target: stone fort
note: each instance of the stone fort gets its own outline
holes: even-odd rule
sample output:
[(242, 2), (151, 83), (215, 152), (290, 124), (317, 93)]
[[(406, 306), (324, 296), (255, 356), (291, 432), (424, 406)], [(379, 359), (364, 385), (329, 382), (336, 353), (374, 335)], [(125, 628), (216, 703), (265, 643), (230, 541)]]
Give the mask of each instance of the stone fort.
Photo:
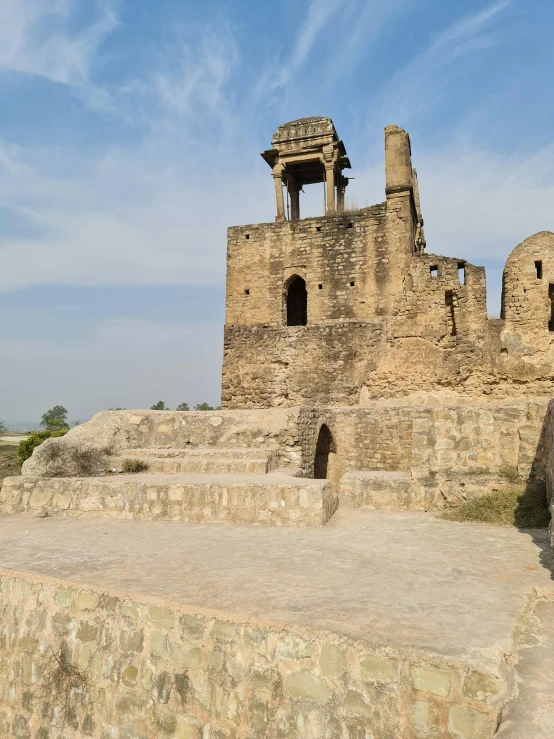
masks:
[[(350, 160), (330, 118), (314, 117), (279, 125), (264, 156), (274, 180), (277, 214), (274, 222), (228, 229), (226, 310), (221, 410), (206, 412), (135, 410), (103, 411), (65, 436), (46, 440), (23, 465), (22, 476), (5, 479), (0, 495), (0, 736), (51, 737), (223, 739), (546, 739), (553, 726), (554, 587), (549, 533), (442, 521), (434, 513), (512, 486), (541, 485), (552, 499), (554, 462), (552, 390), (554, 375), (554, 234), (542, 230), (513, 249), (504, 268), (501, 319), (487, 317), (485, 270), (462, 259), (429, 255), (409, 135), (395, 124), (385, 128), (386, 201), (365, 209), (344, 208)], [(301, 219), (301, 192), (314, 182), (324, 185), (325, 216)]]
[[(554, 364), (554, 233), (539, 232), (513, 249), (504, 269), (501, 319), (487, 318), (485, 270), (462, 259), (427, 254), (422, 213), (408, 133), (395, 125), (385, 128), (386, 201), (371, 207), (344, 212), (344, 193), (348, 180), (341, 172), (350, 165), (345, 148), (329, 118), (307, 118), (279, 126), (271, 142), (274, 148), (261, 154), (271, 167), (277, 194), (277, 222), (229, 228), (227, 256), (227, 294), (222, 399), (225, 408), (292, 406), (359, 406), (373, 400), (400, 398), (415, 402), (422, 392), (461, 398), (551, 396)], [(300, 219), (299, 191), (306, 183), (325, 182), (326, 210), (325, 217)], [(290, 219), (285, 216), (283, 185), (290, 199)]]

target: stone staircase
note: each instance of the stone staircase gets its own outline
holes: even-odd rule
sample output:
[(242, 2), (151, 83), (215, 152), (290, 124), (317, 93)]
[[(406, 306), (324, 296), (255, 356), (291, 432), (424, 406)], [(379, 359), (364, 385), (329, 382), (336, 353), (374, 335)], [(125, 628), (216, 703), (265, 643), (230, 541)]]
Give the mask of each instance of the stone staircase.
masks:
[(125, 460), (131, 459), (145, 462), (148, 466), (148, 473), (183, 474), (257, 474), (264, 475), (279, 466), (279, 453), (275, 450), (240, 448), (192, 447), (183, 449), (165, 448), (129, 449), (118, 455), (108, 457), (110, 468), (120, 468)]

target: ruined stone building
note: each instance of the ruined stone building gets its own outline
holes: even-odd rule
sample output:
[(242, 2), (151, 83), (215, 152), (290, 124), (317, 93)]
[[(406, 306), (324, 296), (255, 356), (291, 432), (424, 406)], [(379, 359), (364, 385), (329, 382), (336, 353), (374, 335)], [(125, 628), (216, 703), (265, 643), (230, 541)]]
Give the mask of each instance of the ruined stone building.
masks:
[[(540, 232), (516, 247), (505, 264), (501, 320), (487, 318), (485, 270), (462, 259), (426, 253), (422, 214), (408, 133), (393, 124), (385, 129), (386, 201), (354, 211), (344, 211), (345, 170), (351, 165), (330, 118), (306, 118), (279, 126), (272, 140), (273, 148), (261, 154), (271, 167), (276, 188), (277, 212), (275, 223), (231, 227), (228, 232), (226, 321), (222, 392), (223, 408), (308, 405), (325, 406), (357, 406), (370, 400), (407, 397), (423, 392), (504, 398), (526, 394), (551, 396), (554, 368), (554, 233)], [(325, 182), (326, 212), (324, 217), (300, 219), (300, 191), (304, 184)], [(282, 186), (290, 203), (287, 220)]]
[[(277, 205), (276, 222), (229, 228), (222, 410), (195, 412), (140, 410), (103, 411), (62, 437), (47, 439), (24, 463), (21, 476), (6, 478), (0, 490), (0, 727), (0, 736), (177, 739), (518, 739), (551, 736), (519, 729), (531, 715), (553, 719), (542, 707), (552, 683), (537, 677), (534, 647), (542, 650), (542, 675), (550, 675), (554, 589), (549, 564), (549, 533), (442, 521), (430, 514), (492, 492), (532, 490), (554, 502), (554, 404), (551, 400), (554, 371), (554, 233), (540, 232), (515, 248), (505, 263), (501, 319), (487, 318), (485, 270), (460, 259), (429, 255), (408, 133), (395, 125), (385, 128), (386, 202), (354, 211), (344, 210), (350, 160), (330, 118), (306, 118), (280, 126), (263, 158), (272, 169)], [(325, 216), (301, 219), (303, 185), (323, 184)], [(515, 662), (519, 652), (531, 657), (527, 674)]]

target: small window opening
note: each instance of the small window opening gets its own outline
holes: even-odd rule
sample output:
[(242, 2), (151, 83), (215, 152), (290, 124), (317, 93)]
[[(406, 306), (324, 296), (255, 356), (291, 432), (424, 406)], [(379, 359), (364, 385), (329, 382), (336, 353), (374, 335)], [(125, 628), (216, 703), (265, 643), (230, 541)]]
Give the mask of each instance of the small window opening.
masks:
[(248, 239), (250, 239), (250, 234), (245, 234), (245, 238)]
[(349, 222), (347, 227), (349, 228), (353, 228), (354, 225), (353, 222)]
[(355, 282), (354, 281), (350, 281), (350, 283), (349, 283), (351, 287), (355, 286)]
[(550, 305), (550, 319), (548, 325), (549, 331), (554, 332), (554, 284), (549, 284), (549, 292), (548, 290)]
[(430, 273), (431, 277), (438, 277), (438, 267), (437, 265), (433, 265), (428, 269), (430, 269)]
[(318, 284), (318, 289), (321, 290), (323, 289), (323, 284)]
[(539, 260), (534, 262), (536, 274), (536, 278), (538, 279), (542, 279), (542, 261)]
[(298, 276), (294, 276), (289, 284), (286, 298), (287, 318), (287, 325), (292, 326), (307, 325), (307, 293), (305, 280)]
[(316, 229), (316, 231), (320, 232), (321, 230), (321, 226), (317, 226)]
[(454, 294), (452, 290), (447, 290), (445, 293), (445, 304), (448, 309), (448, 322), (450, 330), (450, 335), (455, 336), (457, 335), (455, 315), (454, 298)]
[(245, 289), (245, 295), (250, 295), (250, 289)]
[(458, 272), (458, 277), (460, 285), (464, 285), (465, 283), (465, 263), (463, 262), (459, 262), (457, 266)]

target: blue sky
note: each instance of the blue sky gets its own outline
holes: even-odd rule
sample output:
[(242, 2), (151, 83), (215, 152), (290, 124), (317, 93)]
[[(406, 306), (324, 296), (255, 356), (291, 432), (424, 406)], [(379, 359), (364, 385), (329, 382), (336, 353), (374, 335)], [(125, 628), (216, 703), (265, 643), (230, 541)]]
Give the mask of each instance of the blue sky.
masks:
[[(224, 308), (226, 226), (274, 219), (273, 184), (268, 167), (259, 156), (279, 123), (309, 115), (330, 115), (347, 147), (353, 167), (349, 198), (361, 207), (384, 200), (383, 127), (394, 122), (410, 131), (414, 163), (418, 170), (429, 252), (463, 257), (487, 267), (490, 315), (498, 315), (501, 267), (512, 248), (535, 231), (554, 230), (554, 46), (551, 42), (554, 12), (553, 0), (226, 0), (140, 0), (0, 0), (0, 419), (33, 421), (55, 403), (66, 405), (72, 418), (85, 419), (107, 406), (146, 407), (161, 398), (173, 407), (181, 401), (218, 403)], [(320, 192), (309, 193), (304, 214), (320, 214)]]

